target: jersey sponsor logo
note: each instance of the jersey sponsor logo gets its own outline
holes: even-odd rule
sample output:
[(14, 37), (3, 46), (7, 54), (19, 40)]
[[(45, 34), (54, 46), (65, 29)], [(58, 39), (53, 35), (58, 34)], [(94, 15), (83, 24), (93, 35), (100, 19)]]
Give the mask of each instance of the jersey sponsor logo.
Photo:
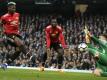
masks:
[(17, 25), (18, 21), (13, 21), (9, 24), (13, 25)]
[(58, 31), (57, 31), (54, 33), (58, 34)]
[(52, 37), (55, 37), (57, 35), (55, 34), (51, 34)]

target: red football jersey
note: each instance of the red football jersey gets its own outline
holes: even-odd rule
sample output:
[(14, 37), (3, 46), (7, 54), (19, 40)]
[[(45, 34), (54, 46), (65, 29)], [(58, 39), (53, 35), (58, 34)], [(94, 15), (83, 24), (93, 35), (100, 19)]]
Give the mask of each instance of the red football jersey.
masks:
[(57, 42), (62, 44), (62, 47), (65, 48), (66, 48), (66, 46), (63, 34), (62, 33), (62, 28), (60, 26), (56, 26), (56, 28), (52, 28), (52, 26), (50, 25), (46, 27), (45, 31), (46, 35), (46, 39), (47, 47), (49, 48), (52, 42), (53, 43), (57, 43)]
[(19, 13), (17, 13), (11, 14), (7, 13), (1, 17), (1, 20), (3, 24), (3, 27), (4, 33), (9, 34), (19, 34)]

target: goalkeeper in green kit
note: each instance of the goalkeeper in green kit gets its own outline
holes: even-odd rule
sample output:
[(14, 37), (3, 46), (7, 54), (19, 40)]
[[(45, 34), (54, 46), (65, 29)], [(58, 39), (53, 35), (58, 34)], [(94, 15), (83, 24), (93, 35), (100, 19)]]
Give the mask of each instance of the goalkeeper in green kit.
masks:
[[(84, 29), (86, 41), (88, 48), (87, 48), (90, 54), (93, 55), (96, 62), (95, 67), (96, 65), (96, 68), (93, 73), (98, 76), (103, 76), (107, 77), (107, 34), (103, 34), (99, 36), (99, 38), (94, 37), (96, 36), (91, 35), (87, 28), (85, 26), (85, 29)], [(91, 43), (91, 41), (95, 41), (93, 42), (99, 45), (98, 46), (99, 48), (94, 47)]]

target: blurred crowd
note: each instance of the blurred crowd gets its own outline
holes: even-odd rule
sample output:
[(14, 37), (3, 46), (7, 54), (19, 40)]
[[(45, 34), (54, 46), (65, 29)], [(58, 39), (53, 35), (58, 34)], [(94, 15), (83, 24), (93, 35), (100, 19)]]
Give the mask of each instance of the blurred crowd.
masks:
[[(74, 16), (72, 17), (68, 17), (60, 15), (56, 15), (55, 17), (57, 18), (58, 23), (63, 29), (63, 33), (65, 37), (66, 42), (69, 47), (68, 51), (65, 53), (63, 63), (62, 68), (67, 69), (81, 69), (85, 70), (94, 69), (95, 65), (95, 62), (93, 58), (87, 51), (85, 52), (80, 52), (78, 49), (78, 45), (83, 42), (85, 42), (85, 40), (83, 32), (84, 27), (86, 24), (90, 32), (96, 36), (99, 36), (100, 34), (107, 33), (107, 15), (102, 16), (100, 15), (96, 15), (92, 16), (92, 15), (87, 17), (87, 16), (78, 17)], [(33, 67), (39, 67), (42, 62), (46, 56), (45, 57), (46, 51), (46, 46), (45, 35), (44, 30), (47, 25), (49, 25), (50, 20), (54, 17), (50, 15), (23, 15), (21, 16), (20, 25), (20, 33), (25, 43), (25, 45), (27, 49), (28, 54), (30, 54), (30, 57), (26, 57), (25, 55), (21, 54), (20, 55), (11, 65), (14, 66)], [(1, 45), (0, 48), (0, 63), (4, 63), (6, 60), (6, 55), (8, 54), (12, 54), (15, 52), (15, 48), (9, 45), (6, 47)], [(45, 67), (48, 68), (57, 68), (57, 54), (53, 49), (52, 51), (51, 64), (46, 60), (44, 64)]]

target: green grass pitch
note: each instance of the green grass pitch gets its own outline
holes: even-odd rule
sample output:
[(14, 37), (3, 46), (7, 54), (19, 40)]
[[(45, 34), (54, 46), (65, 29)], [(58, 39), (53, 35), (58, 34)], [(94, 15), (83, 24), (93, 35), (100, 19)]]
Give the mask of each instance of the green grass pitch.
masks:
[(107, 77), (97, 77), (92, 74), (86, 73), (78, 73), (64, 72), (59, 72), (55, 71), (55, 72), (50, 71), (46, 71), (42, 72), (34, 70), (29, 70), (15, 69), (8, 69), (5, 71), (1, 69), (0, 70), (0, 80), (107, 80)]

